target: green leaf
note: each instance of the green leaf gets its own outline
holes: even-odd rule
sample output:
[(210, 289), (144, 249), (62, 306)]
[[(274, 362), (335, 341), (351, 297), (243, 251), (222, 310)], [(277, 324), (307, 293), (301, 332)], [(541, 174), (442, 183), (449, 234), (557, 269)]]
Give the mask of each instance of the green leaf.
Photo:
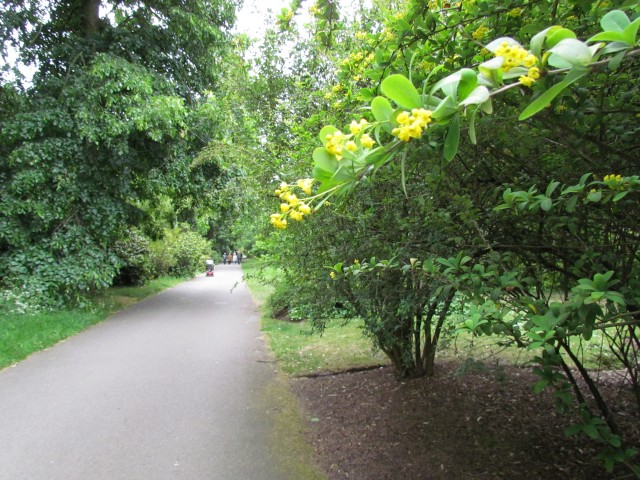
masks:
[(627, 40), (627, 42), (633, 45), (636, 43), (636, 38), (638, 30), (640, 27), (640, 17), (638, 17), (624, 29), (624, 34)]
[(552, 48), (565, 39), (576, 39), (576, 36), (574, 32), (568, 29), (562, 27), (557, 29), (550, 31), (546, 39), (546, 45), (548, 48)]
[(459, 144), (460, 136), (460, 118), (457, 114), (451, 121), (449, 127), (445, 141), (444, 150), (444, 156), (447, 161), (451, 161), (455, 156), (457, 152)]
[(321, 143), (324, 145), (327, 143), (326, 136), (332, 134), (338, 130), (335, 126), (331, 125), (327, 126), (323, 127), (318, 134), (318, 137)]
[(490, 97), (490, 93), (486, 86), (480, 85), (475, 88), (464, 100), (458, 104), (462, 106), (473, 105), (479, 105), (485, 103)]
[(626, 191), (618, 192), (620, 193), (616, 194), (612, 200), (614, 202), (616, 202), (620, 200), (626, 196), (629, 192), (627, 189)]
[(549, 33), (561, 28), (563, 28), (559, 26), (553, 26), (539, 32), (531, 39), (530, 44), (530, 50), (536, 57), (540, 58), (542, 55), (542, 51), (548, 33)]
[(463, 100), (467, 98), (474, 90), (478, 84), (478, 80), (477, 75), (475, 71), (467, 68), (460, 69), (460, 82), (458, 86), (457, 97), (459, 100)]
[(439, 123), (447, 123), (447, 120), (458, 112), (458, 106), (454, 99), (448, 96), (444, 98), (433, 112), (431, 117)]
[(550, 211), (553, 206), (553, 203), (551, 198), (547, 197), (543, 199), (540, 204), (542, 210), (546, 212)]
[(388, 122), (393, 114), (393, 109), (387, 99), (383, 97), (377, 96), (371, 103), (371, 109), (374, 116), (377, 121), (382, 122)]
[(622, 42), (628, 44), (626, 37), (622, 32), (614, 32), (608, 31), (606, 32), (602, 32), (595, 35), (591, 37), (586, 41), (590, 43), (602, 41), (607, 42)]
[(363, 88), (359, 90), (359, 96), (362, 100), (366, 102), (370, 102), (374, 97), (374, 93), (373, 89), (367, 88)]
[(551, 87), (526, 107), (518, 118), (521, 121), (526, 119), (534, 115), (551, 103), (551, 101), (570, 85), (587, 74), (586, 71), (572, 69), (565, 77), (562, 81)]
[(604, 31), (623, 32), (626, 27), (630, 24), (630, 20), (624, 12), (620, 10), (613, 10), (604, 15), (600, 22), (601, 27)]
[(399, 106), (409, 110), (422, 107), (422, 101), (420, 95), (413, 85), (405, 76), (398, 74), (394, 74), (384, 79), (381, 85), (382, 92)]
[[(552, 48), (549, 51), (571, 65), (581, 67), (585, 67), (591, 64), (593, 60), (592, 52), (586, 44), (574, 38), (566, 38), (561, 41)], [(552, 63), (552, 57), (549, 58), (549, 63), (555, 66), (562, 68), (562, 66), (556, 63)]]
[(335, 157), (331, 154), (323, 147), (317, 147), (314, 151), (312, 156), (314, 161), (314, 166), (315, 166), (333, 174), (337, 170), (338, 166), (338, 162)]
[(552, 181), (548, 186), (546, 190), (545, 194), (547, 197), (551, 197), (551, 196), (556, 189), (560, 184), (560, 182), (554, 181)]

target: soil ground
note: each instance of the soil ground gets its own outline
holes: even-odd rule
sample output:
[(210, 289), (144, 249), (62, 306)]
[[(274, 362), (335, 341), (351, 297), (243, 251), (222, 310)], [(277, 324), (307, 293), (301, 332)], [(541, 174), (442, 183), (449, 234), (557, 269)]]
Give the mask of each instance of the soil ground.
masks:
[[(537, 378), (528, 369), (517, 367), (488, 367), (448, 363), (439, 365), (435, 377), (399, 381), (389, 366), (372, 370), (293, 379), (291, 383), (308, 420), (308, 436), (329, 479), (373, 480), (396, 479), (416, 480), (519, 479), (586, 479), (593, 480), (621, 478), (605, 471), (597, 457), (598, 448), (583, 437), (567, 437), (563, 432), (569, 421), (556, 411), (551, 393), (535, 394), (531, 389)], [(619, 376), (608, 374), (602, 378), (606, 393), (615, 396), (619, 424), (627, 431), (634, 432), (633, 445), (640, 446), (640, 416), (630, 397), (628, 388), (620, 386)]]

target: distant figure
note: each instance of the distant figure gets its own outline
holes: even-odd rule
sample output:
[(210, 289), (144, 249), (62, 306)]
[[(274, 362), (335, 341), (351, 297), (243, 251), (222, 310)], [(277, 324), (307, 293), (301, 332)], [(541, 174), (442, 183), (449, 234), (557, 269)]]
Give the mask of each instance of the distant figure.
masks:
[(240, 264), (242, 260), (243, 256), (242, 252), (238, 252), (237, 254), (237, 258), (238, 264)]
[(227, 251), (223, 252), (222, 256), (223, 264), (226, 264), (227, 262), (227, 252), (225, 252)]
[(213, 276), (214, 274), (214, 261), (211, 259), (207, 259), (206, 262), (206, 276)]
[(238, 262), (238, 256), (236, 252), (234, 251), (233, 253), (232, 260), (234, 264), (237, 264)]
[(230, 252), (227, 256), (227, 263), (230, 264), (232, 263), (233, 259), (233, 254), (231, 253)]

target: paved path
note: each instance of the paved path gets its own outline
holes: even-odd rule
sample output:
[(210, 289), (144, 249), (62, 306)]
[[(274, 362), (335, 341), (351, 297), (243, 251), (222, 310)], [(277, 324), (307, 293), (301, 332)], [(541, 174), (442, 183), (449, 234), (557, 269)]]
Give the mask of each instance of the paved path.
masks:
[(241, 267), (219, 265), (213, 278), (201, 276), (135, 305), (104, 322), (46, 351), (34, 355), (14, 367), (0, 372), (0, 480), (215, 480), (283, 479), (269, 455), (267, 416), (259, 400), (273, 373), (258, 330), (259, 315), (244, 284), (230, 290), (241, 278)]

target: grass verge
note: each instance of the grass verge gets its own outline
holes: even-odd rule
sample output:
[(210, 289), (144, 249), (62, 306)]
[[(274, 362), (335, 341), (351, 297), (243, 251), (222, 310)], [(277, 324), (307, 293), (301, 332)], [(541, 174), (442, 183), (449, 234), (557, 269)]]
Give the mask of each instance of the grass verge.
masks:
[(10, 314), (4, 313), (0, 318), (0, 369), (14, 364), (35, 352), (48, 348), (56, 343), (106, 319), (109, 315), (138, 301), (184, 281), (183, 278), (164, 277), (153, 281), (142, 287), (121, 287), (111, 288), (93, 297), (90, 306), (82, 309), (74, 309), (51, 312), (44, 312), (29, 314)]
[[(307, 375), (325, 371), (334, 372), (355, 368), (361, 368), (389, 363), (382, 354), (373, 352), (370, 341), (362, 334), (362, 322), (358, 320), (345, 321), (340, 319), (328, 320), (322, 334), (314, 330), (309, 321), (295, 322), (274, 319), (263, 315), (262, 322), (262, 330), (266, 335), (269, 346), (278, 360), (279, 369), (287, 375)], [(258, 304), (263, 304), (273, 290), (272, 281), (277, 274), (277, 269), (260, 264), (259, 260), (254, 260), (242, 264), (248, 286)]]

